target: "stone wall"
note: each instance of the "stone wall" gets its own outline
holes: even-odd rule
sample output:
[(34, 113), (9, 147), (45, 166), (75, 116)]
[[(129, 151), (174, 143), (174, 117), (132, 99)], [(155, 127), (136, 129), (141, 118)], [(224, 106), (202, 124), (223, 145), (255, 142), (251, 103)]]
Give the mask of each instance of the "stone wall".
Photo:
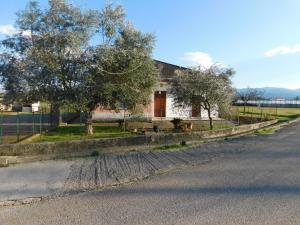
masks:
[(212, 131), (185, 133), (156, 134), (135, 136), (133, 137), (116, 138), (94, 139), (61, 142), (45, 143), (21, 144), (0, 145), (0, 156), (25, 156), (48, 155), (84, 155), (85, 152), (87, 156), (92, 150), (97, 150), (102, 153), (112, 152), (111, 149), (114, 148), (119, 152), (127, 152), (129, 146), (138, 146), (163, 145), (177, 143), (184, 141), (199, 141), (203, 139), (223, 137), (240, 134), (271, 125), (277, 123), (277, 120), (264, 122), (255, 124), (238, 126), (236, 127)]

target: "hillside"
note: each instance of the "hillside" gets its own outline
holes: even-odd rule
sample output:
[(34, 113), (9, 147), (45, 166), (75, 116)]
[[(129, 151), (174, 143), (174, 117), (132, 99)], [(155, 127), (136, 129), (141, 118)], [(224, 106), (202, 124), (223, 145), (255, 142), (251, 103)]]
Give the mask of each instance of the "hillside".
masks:
[[(285, 88), (269, 87), (266, 87), (262, 88), (252, 88), (262, 93), (264, 98), (279, 99), (279, 98), (286, 99), (295, 99), (298, 95), (300, 98), (300, 89), (289, 89)], [(244, 92), (248, 89), (246, 88), (241, 88), (243, 89), (238, 89), (238, 92)]]

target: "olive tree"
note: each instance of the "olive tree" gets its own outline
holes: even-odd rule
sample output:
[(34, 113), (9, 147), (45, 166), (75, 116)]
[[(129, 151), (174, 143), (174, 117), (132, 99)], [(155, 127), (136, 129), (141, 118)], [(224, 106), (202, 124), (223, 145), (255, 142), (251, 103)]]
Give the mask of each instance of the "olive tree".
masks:
[[(99, 34), (101, 42), (97, 45), (90, 48), (85, 53), (83, 58), (87, 59), (85, 63), (87, 69), (77, 92), (77, 98), (85, 108), (88, 113), (90, 120), (92, 111), (99, 105), (115, 110), (120, 109), (134, 111), (141, 105), (145, 105), (149, 103), (151, 94), (158, 80), (159, 74), (151, 57), (155, 39), (153, 35), (148, 33), (143, 33), (135, 28), (132, 24), (126, 22), (124, 10), (121, 6), (114, 7), (109, 3), (99, 14)], [(87, 126), (87, 133), (92, 133), (92, 127), (90, 123)]]
[(210, 129), (213, 129), (213, 123), (212, 114), (213, 110), (217, 110), (223, 113), (223, 115), (228, 111), (235, 91), (232, 85), (231, 77), (232, 77), (234, 73), (233, 69), (221, 67), (217, 65), (214, 65), (209, 68), (196, 68), (188, 69), (183, 71), (179, 71), (176, 77), (172, 81), (171, 89), (171, 93), (174, 98), (175, 105), (179, 107), (192, 107), (192, 105), (197, 104), (202, 108), (207, 111), (210, 123)]
[[(79, 111), (85, 111), (89, 116), (98, 104), (115, 109), (121, 104), (125, 105), (129, 109), (133, 109), (138, 105), (147, 103), (151, 91), (156, 82), (158, 75), (151, 57), (154, 44), (154, 38), (152, 34), (142, 33), (126, 21), (126, 15), (121, 5), (115, 7), (111, 4), (106, 5), (102, 11), (91, 10), (85, 11), (73, 5), (68, 4), (66, 0), (49, 0), (48, 8), (42, 9), (36, 1), (31, 1), (25, 9), (17, 14), (16, 29), (20, 32), (3, 40), (1, 44), (3, 51), (0, 58), (0, 73), (6, 92), (6, 97), (12, 101), (32, 101), (41, 100), (49, 102), (57, 109), (63, 104), (67, 104)], [(92, 124), (87, 123), (87, 134), (92, 134)], [(92, 38), (100, 41), (95, 45), (90, 45)]]
[(62, 0), (49, 0), (49, 5), (47, 9), (42, 10), (37, 1), (31, 1), (24, 10), (17, 13), (16, 30), (20, 31), (2, 41), (2, 47), (5, 54), (2, 54), (0, 72), (6, 91), (6, 97), (11, 101), (17, 101), (24, 102), (25, 99), (30, 102), (38, 100), (49, 102), (57, 110), (66, 102), (74, 100), (74, 93), (76, 85), (81, 81), (78, 75), (77, 66), (81, 54), (87, 49), (89, 41), (96, 27), (95, 12), (91, 11), (84, 12), (79, 8), (68, 4)]

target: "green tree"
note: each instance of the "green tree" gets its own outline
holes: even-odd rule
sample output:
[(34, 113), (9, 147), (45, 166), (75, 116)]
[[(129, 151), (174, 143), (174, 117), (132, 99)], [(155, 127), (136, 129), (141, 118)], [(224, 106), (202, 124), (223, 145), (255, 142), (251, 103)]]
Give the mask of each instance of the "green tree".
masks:
[[(149, 103), (151, 94), (158, 79), (158, 72), (152, 59), (151, 56), (154, 45), (154, 38), (152, 34), (144, 33), (134, 28), (132, 24), (126, 23), (124, 9), (120, 6), (114, 7), (109, 3), (99, 14), (99, 33), (101, 42), (97, 45), (91, 48), (85, 53), (87, 61), (83, 64), (88, 65), (87, 70), (80, 88), (77, 92), (79, 101), (91, 117), (91, 112), (99, 105), (112, 109), (117, 110), (121, 108), (125, 110), (135, 111), (141, 105), (145, 105)], [(92, 126), (88, 123), (86, 129), (88, 134), (92, 133)]]
[(49, 8), (42, 10), (37, 1), (31, 1), (23, 11), (17, 13), (18, 18), (16, 22), (16, 27), (20, 32), (2, 41), (2, 46), (6, 54), (1, 59), (1, 73), (7, 94), (12, 101), (24, 101), (24, 97), (28, 101), (34, 101), (38, 100), (47, 101), (57, 110), (65, 102), (74, 100), (74, 87), (79, 83), (80, 79), (78, 76), (76, 64), (79, 59), (79, 55), (87, 49), (89, 41), (96, 27), (96, 22), (93, 18), (96, 13), (92, 11), (84, 12), (78, 8), (68, 4), (62, 0), (49, 0)]
[[(61, 105), (66, 104), (73, 106), (77, 111), (85, 111), (89, 116), (98, 104), (115, 109), (121, 104), (132, 110), (138, 105), (147, 103), (151, 91), (157, 79), (158, 74), (151, 59), (151, 55), (154, 43), (154, 37), (150, 34), (143, 34), (125, 21), (126, 16), (122, 7), (109, 4), (101, 11), (90, 10), (84, 11), (77, 7), (69, 4), (63, 0), (49, 0), (49, 7), (43, 10), (36, 1), (31, 1), (24, 11), (19, 12), (16, 27), (20, 32), (2, 41), (2, 47), (5, 53), (1, 55), (0, 68), (0, 74), (4, 83), (7, 95), (12, 100), (24, 101), (24, 97), (28, 101), (41, 100), (50, 102), (57, 110)], [(93, 37), (100, 39), (98, 45), (91, 47), (90, 42)], [(92, 134), (92, 126), (87, 122), (87, 133)]]
[(209, 68), (197, 68), (180, 71), (176, 77), (172, 81), (171, 93), (174, 98), (175, 105), (181, 107), (191, 107), (196, 104), (202, 108), (207, 111), (210, 123), (210, 129), (213, 129), (212, 111), (217, 110), (223, 115), (227, 113), (233, 97), (235, 91), (232, 85), (231, 77), (232, 77), (234, 73), (233, 69), (229, 68), (224, 68), (217, 65), (214, 65)]

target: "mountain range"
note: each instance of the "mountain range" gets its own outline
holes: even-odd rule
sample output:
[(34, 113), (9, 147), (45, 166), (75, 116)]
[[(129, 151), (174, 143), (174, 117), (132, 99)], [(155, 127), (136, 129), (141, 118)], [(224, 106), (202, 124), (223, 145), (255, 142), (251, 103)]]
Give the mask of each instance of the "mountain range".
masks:
[[(270, 87), (266, 87), (262, 88), (250, 88), (257, 90), (264, 98), (273, 99), (295, 99), (296, 97), (300, 97), (300, 89), (290, 89), (286, 88)], [(248, 88), (243, 88), (241, 89), (236, 90), (241, 93), (246, 92)]]

